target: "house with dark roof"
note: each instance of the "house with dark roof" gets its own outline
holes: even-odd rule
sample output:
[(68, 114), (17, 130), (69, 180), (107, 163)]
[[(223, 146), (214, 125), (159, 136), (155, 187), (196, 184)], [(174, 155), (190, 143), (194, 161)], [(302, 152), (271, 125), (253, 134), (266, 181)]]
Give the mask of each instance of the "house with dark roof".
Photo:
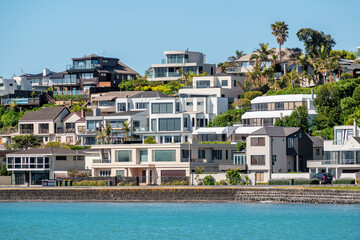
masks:
[(65, 148), (49, 147), (51, 148), (35, 148), (22, 151), (18, 151), (6, 154), (7, 169), (12, 172), (12, 184), (17, 185), (22, 185), (26, 184), (33, 185), (40, 185), (44, 179), (54, 179), (60, 177), (67, 177), (70, 170), (79, 170), (77, 171), (85, 170), (85, 154), (81, 151), (76, 151)]
[(321, 159), (314, 158), (307, 161), (307, 167), (310, 169), (311, 173), (328, 173), (332, 175), (335, 179), (344, 178), (355, 178), (355, 174), (360, 171), (360, 127), (358, 127), (355, 119), (353, 125), (337, 126), (334, 127), (334, 140), (324, 140), (323, 143), (324, 157)]
[(313, 143), (313, 159), (316, 160), (323, 160), (324, 156), (324, 139), (322, 137), (318, 136), (310, 136), (311, 139)]
[(246, 158), (247, 170), (253, 181), (258, 182), (266, 182), (271, 179), (272, 173), (307, 172), (306, 161), (313, 158), (313, 143), (309, 136), (301, 128), (293, 127), (263, 127), (251, 133), (246, 139)]

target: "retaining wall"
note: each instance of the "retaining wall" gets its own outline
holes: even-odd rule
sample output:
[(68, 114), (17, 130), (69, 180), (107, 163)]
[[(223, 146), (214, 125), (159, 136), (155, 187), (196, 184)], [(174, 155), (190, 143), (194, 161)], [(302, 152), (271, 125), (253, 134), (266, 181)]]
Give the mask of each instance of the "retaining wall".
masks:
[(218, 201), (225, 202), (229, 201), (244, 202), (258, 202), (265, 201), (291, 203), (346, 204), (360, 204), (360, 191), (350, 191), (317, 189), (300, 189), (293, 188), (289, 189), (283, 188), (257, 187), (258, 188), (248, 187), (192, 187), (101, 187), (89, 187), (85, 188), (77, 187), (29, 188), (4, 188), (0, 189), (0, 201), (123, 201), (127, 202), (138, 201), (185, 201), (196, 202), (205, 201), (214, 202)]

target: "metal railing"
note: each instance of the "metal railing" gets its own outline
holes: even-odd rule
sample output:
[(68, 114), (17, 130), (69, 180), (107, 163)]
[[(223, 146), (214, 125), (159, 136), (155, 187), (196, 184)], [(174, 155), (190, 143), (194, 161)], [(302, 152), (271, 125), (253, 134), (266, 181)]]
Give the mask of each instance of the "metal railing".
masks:
[(87, 64), (83, 65), (68, 65), (66, 66), (66, 70), (82, 70), (93, 69), (98, 67), (102, 67), (101, 66), (100, 64)]
[(48, 134), (49, 133), (49, 129), (38, 129), (38, 133), (41, 134)]
[(321, 163), (323, 165), (360, 165), (360, 158), (359, 160), (353, 159), (340, 159), (336, 160), (322, 160)]
[(20, 129), (20, 134), (33, 134), (34, 132), (34, 130), (32, 129)]

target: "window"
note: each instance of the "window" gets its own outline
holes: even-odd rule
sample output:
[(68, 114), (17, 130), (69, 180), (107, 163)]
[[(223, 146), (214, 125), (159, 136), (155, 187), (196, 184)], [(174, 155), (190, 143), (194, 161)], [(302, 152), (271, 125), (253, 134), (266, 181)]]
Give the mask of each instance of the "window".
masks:
[(236, 155), (234, 156), (234, 160), (233, 164), (236, 165), (245, 165), (246, 163), (246, 155)]
[(151, 131), (155, 131), (153, 132), (157, 131), (156, 124), (156, 119), (151, 119)]
[(294, 148), (294, 139), (292, 138), (288, 138), (288, 148)]
[(81, 76), (82, 79), (90, 79), (94, 78), (93, 73), (82, 73)]
[(165, 136), (164, 139), (164, 143), (172, 143), (172, 136)]
[(175, 161), (175, 150), (154, 150), (153, 153), (153, 161), (158, 162), (164, 162)]
[(109, 170), (100, 170), (99, 172), (99, 176), (102, 177), (109, 177), (111, 175), (111, 171)]
[(188, 150), (183, 150), (185, 149), (181, 150), (181, 158), (187, 158), (187, 160), (190, 156), (190, 151)]
[(202, 106), (200, 105), (204, 105), (204, 102), (197, 102), (197, 105)]
[(205, 159), (205, 150), (198, 150), (198, 158), (201, 159)]
[(180, 131), (181, 129), (181, 119), (179, 118), (160, 118), (159, 121), (158, 126), (159, 124), (159, 131)]
[(140, 162), (148, 162), (148, 151), (146, 150), (140, 150)]
[(116, 176), (121, 176), (122, 178), (125, 174), (125, 171), (123, 170), (116, 170)]
[(78, 132), (85, 132), (85, 126), (78, 126)]
[(251, 165), (265, 165), (265, 155), (251, 155)]
[(153, 114), (158, 113), (173, 113), (173, 103), (153, 103), (152, 106), (152, 112)]
[(125, 111), (126, 111), (126, 103), (119, 103), (117, 104), (118, 110), (118, 112)]
[(236, 80), (233, 80), (234, 86), (235, 88), (236, 86)]
[(188, 126), (188, 118), (184, 118), (183, 120), (184, 128), (187, 128)]
[(178, 102), (176, 102), (176, 111), (179, 112), (180, 110), (180, 103)]
[(187, 102), (186, 105), (188, 106), (192, 106), (193, 104), (193, 102)]
[(118, 150), (120, 151), (115, 151), (115, 162), (131, 162), (131, 150)]
[(141, 103), (136, 103), (136, 109), (148, 109), (149, 107), (149, 103), (147, 102), (143, 102)]
[(284, 108), (284, 103), (282, 102), (278, 102), (276, 103), (275, 104), (275, 110), (283, 110)]
[(67, 136), (66, 139), (66, 143), (70, 143), (69, 144), (73, 143), (73, 137), (71, 136)]
[(277, 156), (276, 155), (272, 155), (272, 165), (274, 165), (277, 160)]
[(228, 160), (228, 150), (225, 151), (226, 155), (226, 160)]
[(320, 156), (321, 154), (320, 153), (320, 149), (317, 148), (316, 151), (316, 156)]
[(265, 146), (265, 138), (263, 137), (252, 137), (251, 140), (251, 146)]
[(228, 86), (228, 80), (222, 80), (222, 86)]
[(217, 160), (222, 159), (222, 150), (212, 150), (212, 160)]
[(180, 143), (181, 141), (181, 136), (174, 136), (174, 143)]
[(61, 142), (61, 137), (56, 137), (55, 141), (57, 142)]
[(56, 160), (65, 160), (66, 162), (67, 158), (66, 156), (65, 156), (56, 156)]

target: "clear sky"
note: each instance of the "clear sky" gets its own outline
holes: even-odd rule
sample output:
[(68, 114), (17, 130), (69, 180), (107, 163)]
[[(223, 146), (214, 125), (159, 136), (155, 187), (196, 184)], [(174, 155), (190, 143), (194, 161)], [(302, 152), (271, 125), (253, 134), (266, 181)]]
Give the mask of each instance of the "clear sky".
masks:
[(207, 63), (222, 63), (238, 49), (249, 53), (258, 47), (258, 43), (269, 42), (271, 47), (277, 47), (275, 37), (271, 35), (270, 25), (276, 21), (284, 21), (289, 25), (290, 31), (289, 38), (283, 47), (298, 47), (303, 49), (303, 44), (297, 40), (296, 33), (299, 29), (308, 27), (330, 33), (337, 43), (334, 49), (344, 49), (354, 51), (360, 44), (360, 21), (359, 16), (360, 0), (303, 0), (299, 1), (263, 0), (232, 1), (220, 0), (184, 0), (178, 1), (162, 0), (131, 0), (126, 1), (116, 0), (42, 0), (0, 0), (0, 77), (9, 78), (14, 74), (19, 75), (22, 68), (24, 73), (39, 73), (46, 67), (53, 71), (63, 71), (70, 62), (72, 57), (79, 57), (93, 53), (110, 57), (116, 57), (141, 74), (152, 64), (161, 63), (164, 50), (191, 50), (205, 53)]

